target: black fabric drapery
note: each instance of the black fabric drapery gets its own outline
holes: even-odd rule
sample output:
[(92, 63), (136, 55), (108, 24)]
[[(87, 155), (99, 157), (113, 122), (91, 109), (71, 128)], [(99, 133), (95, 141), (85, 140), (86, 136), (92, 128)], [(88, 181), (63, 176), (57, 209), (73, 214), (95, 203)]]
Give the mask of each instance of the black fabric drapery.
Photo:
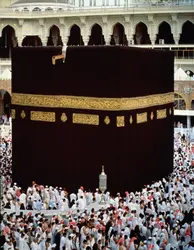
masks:
[[(173, 104), (169, 103), (165, 105), (145, 108), (137, 112), (154, 112), (155, 116), (158, 109), (167, 109), (167, 118), (149, 120), (144, 123), (136, 124), (135, 119), (137, 110), (116, 111), (72, 109), (62, 108), (35, 107), (12, 105), (16, 112), (16, 118), (13, 122), (13, 179), (26, 188), (32, 180), (42, 184), (63, 186), (71, 191), (75, 191), (81, 185), (92, 190), (98, 186), (98, 177), (101, 171), (101, 166), (104, 165), (108, 178), (108, 189), (112, 192), (123, 192), (127, 190), (137, 190), (150, 183), (163, 177), (173, 170), (173, 116), (168, 113), (172, 110)], [(65, 64), (59, 62), (54, 66), (51, 62), (52, 55), (60, 54), (62, 48), (17, 48), (13, 49), (12, 66), (12, 89), (14, 93), (49, 95), (62, 95), (115, 98), (126, 98), (173, 92), (173, 78), (174, 64), (173, 53), (158, 51), (115, 46), (80, 46), (68, 48)], [(72, 124), (72, 113), (98, 114), (100, 121), (98, 126), (78, 124)], [(56, 122), (39, 122), (30, 120), (30, 114), (32, 110), (56, 112)], [(120, 128), (115, 125), (117, 116), (125, 116), (125, 126)], [(63, 112), (67, 115), (67, 122), (62, 122), (59, 118)], [(108, 126), (103, 122), (107, 115), (111, 121)], [(131, 125), (128, 120), (132, 114), (135, 122)], [(23, 109), (27, 116), (23, 119), (20, 115)]]

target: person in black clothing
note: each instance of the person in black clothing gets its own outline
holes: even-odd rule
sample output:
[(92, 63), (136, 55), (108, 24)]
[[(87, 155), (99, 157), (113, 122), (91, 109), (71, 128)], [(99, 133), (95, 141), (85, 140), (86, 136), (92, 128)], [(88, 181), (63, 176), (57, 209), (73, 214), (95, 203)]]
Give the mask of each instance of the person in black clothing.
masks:
[(57, 232), (55, 236), (55, 240), (54, 241), (56, 245), (56, 249), (55, 247), (56, 250), (60, 250), (60, 240), (61, 236), (60, 232)]
[(6, 242), (5, 237), (3, 234), (1, 237), (0, 235), (0, 249), (4, 250), (3, 249), (3, 246), (5, 243)]
[(111, 226), (112, 228), (112, 219), (111, 219), (107, 222), (105, 232), (106, 238), (108, 238), (108, 233)]
[(189, 213), (184, 212), (186, 213), (185, 214), (184, 218), (181, 223), (181, 225), (184, 225), (186, 223), (191, 224), (194, 220), (194, 208), (192, 208)]

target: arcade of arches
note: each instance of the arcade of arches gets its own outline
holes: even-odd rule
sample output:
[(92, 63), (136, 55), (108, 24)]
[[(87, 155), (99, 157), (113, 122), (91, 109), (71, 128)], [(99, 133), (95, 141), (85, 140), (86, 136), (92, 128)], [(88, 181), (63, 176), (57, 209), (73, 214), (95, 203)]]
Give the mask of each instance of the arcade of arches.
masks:
[[(102, 28), (99, 24), (96, 23), (92, 26), (89, 37), (83, 37), (82, 31), (78, 25), (74, 24), (70, 30), (70, 34), (67, 38), (66, 44), (69, 46), (74, 45), (103, 45), (107, 44), (112, 45), (126, 45), (131, 44), (131, 40), (127, 40), (125, 28), (121, 23), (116, 23), (113, 27), (112, 35), (110, 37), (108, 42), (104, 36)], [(18, 42), (18, 38), (14, 28), (8, 25), (2, 30), (2, 35), (0, 39), (0, 48), (5, 48), (0, 56), (2, 58), (7, 58), (11, 57), (11, 48), (18, 46), (59, 46), (65, 44), (61, 36), (61, 32), (59, 28), (55, 25), (50, 27), (50, 32), (48, 37), (46, 37), (46, 41), (42, 41), (40, 36), (26, 36), (23, 40)], [(172, 33), (170, 24), (164, 21), (158, 26), (158, 32), (155, 39), (151, 39), (148, 33), (148, 28), (143, 22), (139, 22), (136, 26), (135, 30), (135, 34), (132, 35), (132, 41), (136, 44), (160, 44), (161, 42), (165, 44), (175, 44), (175, 40)], [(182, 27), (182, 32), (178, 41), (179, 44), (194, 44), (194, 25), (191, 21), (186, 21)], [(177, 44), (177, 37), (176, 42)]]
[[(75, 24), (71, 26), (69, 36), (65, 38), (61, 35), (64, 33), (57, 25), (51, 25), (48, 36), (45, 41), (44, 37), (34, 36), (26, 36), (22, 40), (16, 36), (18, 35), (13, 27), (9, 25), (3, 28), (0, 40), (0, 58), (11, 58), (11, 52), (13, 47), (22, 46), (62, 46), (65, 42), (68, 46), (77, 45), (131, 45), (131, 40), (127, 36), (126, 32), (126, 28), (121, 23), (117, 23), (113, 26), (111, 35), (108, 39), (103, 33), (103, 29), (98, 23), (94, 23), (91, 28), (89, 37), (85, 35), (78, 25)], [(135, 33), (131, 37), (134, 44), (160, 44), (161, 40), (166, 44), (173, 44), (177, 43), (177, 37), (174, 37), (171, 28), (170, 24), (164, 21), (159, 24), (158, 31), (153, 42), (153, 39), (148, 32), (148, 27), (142, 22), (138, 23), (135, 28)], [(175, 86), (178, 85), (177, 91), (177, 95), (175, 95), (175, 108), (186, 109), (194, 109), (194, 93), (192, 92), (186, 93), (185, 90), (187, 86), (191, 85), (191, 82), (184, 81), (180, 82), (175, 82)], [(180, 35), (180, 39), (178, 41), (179, 44), (194, 44), (194, 25), (191, 21), (186, 21), (182, 27), (182, 31)], [(0, 114), (8, 111), (11, 97), (10, 96), (11, 91), (6, 92), (0, 81)], [(194, 86), (191, 87), (194, 89)]]

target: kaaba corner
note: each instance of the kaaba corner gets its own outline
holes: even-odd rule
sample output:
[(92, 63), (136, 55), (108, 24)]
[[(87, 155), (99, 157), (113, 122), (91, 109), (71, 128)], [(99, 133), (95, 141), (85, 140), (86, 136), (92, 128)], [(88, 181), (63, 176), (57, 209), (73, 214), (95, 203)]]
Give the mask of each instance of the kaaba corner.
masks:
[[(172, 52), (122, 46), (73, 46), (66, 49), (65, 61), (61, 60), (62, 47), (14, 48), (12, 55), (12, 93), (13, 143), (13, 179), (20, 183), (21, 172), (26, 177), (21, 181), (21, 185), (27, 186), (29, 182), (34, 180), (38, 183), (65, 186), (69, 191), (74, 191), (81, 185), (91, 189), (98, 187), (98, 177), (103, 164), (108, 177), (108, 189), (112, 192), (141, 189), (143, 185), (159, 179), (169, 174), (173, 168), (173, 116), (174, 94), (174, 56)], [(60, 56), (53, 64), (53, 56)]]

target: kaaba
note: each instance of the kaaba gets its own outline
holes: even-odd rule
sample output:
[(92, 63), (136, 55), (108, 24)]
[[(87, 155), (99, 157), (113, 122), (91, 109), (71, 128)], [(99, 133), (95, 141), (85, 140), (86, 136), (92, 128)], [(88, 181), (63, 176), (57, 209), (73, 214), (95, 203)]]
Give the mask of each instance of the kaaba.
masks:
[(174, 75), (174, 57), (173, 52), (123, 46), (74, 46), (66, 48), (65, 61), (57, 60), (53, 64), (53, 56), (62, 55), (62, 47), (32, 47), (14, 48), (12, 52), (12, 87), (13, 179), (23, 187), (27, 187), (33, 181), (39, 184), (66, 187), (69, 192), (76, 191), (81, 185), (88, 189), (93, 190), (98, 187), (99, 177), (103, 164), (107, 177), (108, 189), (111, 193), (140, 190), (143, 186), (168, 175), (173, 170), (173, 129)]

